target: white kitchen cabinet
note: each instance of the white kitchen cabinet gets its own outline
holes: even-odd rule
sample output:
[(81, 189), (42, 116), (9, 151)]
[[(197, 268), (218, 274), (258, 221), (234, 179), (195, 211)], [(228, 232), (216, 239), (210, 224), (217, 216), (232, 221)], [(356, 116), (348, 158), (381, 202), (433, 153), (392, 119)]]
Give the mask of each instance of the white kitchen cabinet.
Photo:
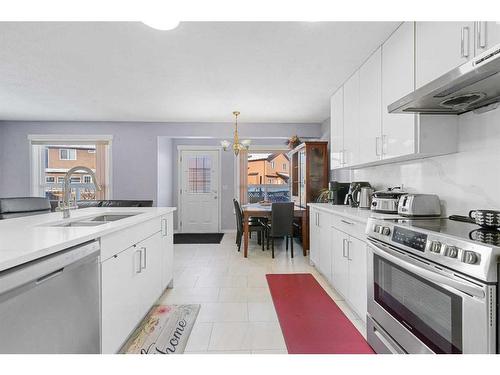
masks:
[(479, 21), (475, 23), (475, 54), (478, 55), (500, 43), (500, 22), (490, 21)]
[(331, 169), (339, 168), (343, 167), (344, 133), (344, 108), (343, 87), (340, 87), (331, 98), (330, 129), (330, 165)]
[(136, 247), (131, 247), (102, 263), (101, 268), (101, 274), (102, 318), (101, 322), (102, 328), (102, 353), (116, 353), (125, 341), (130, 333), (142, 318), (141, 311), (142, 313), (142, 292), (141, 288), (145, 274), (141, 272), (141, 251)]
[(361, 67), (359, 71), (359, 128), (359, 153), (358, 162), (362, 164), (372, 162), (381, 159), (382, 104), (381, 105), (382, 85), (382, 59), (381, 48), (378, 48)]
[(358, 315), (363, 321), (366, 321), (367, 303), (367, 253), (366, 244), (362, 241), (354, 237), (349, 236), (347, 247), (348, 265), (348, 278), (349, 292), (348, 290), (349, 301), (352, 307)]
[(366, 321), (367, 303), (367, 258), (366, 246), (363, 241), (344, 232), (332, 226), (331, 230), (333, 255), (332, 258), (332, 274), (333, 272), (332, 283), (333, 287), (344, 297), (346, 301), (363, 321)]
[(319, 211), (313, 208), (310, 208), (309, 215), (309, 238), (310, 242), (309, 247), (309, 254), (310, 262), (317, 267), (319, 263), (320, 240), (320, 236), (318, 224), (318, 217)]
[(161, 235), (162, 269), (161, 274), (162, 272), (162, 291), (170, 285), (172, 287), (173, 273), (173, 265), (174, 261), (173, 256), (173, 214), (162, 216), (161, 220), (162, 226)]
[(319, 256), (318, 269), (329, 282), (333, 281), (332, 280), (332, 263), (331, 240), (331, 214), (321, 211), (318, 212), (319, 244)]
[(443, 22), (416, 22), (415, 46), (416, 62), (415, 71), (416, 89), (428, 83), (469, 60), (474, 56), (474, 22)]
[(344, 90), (344, 166), (354, 165), (359, 163), (359, 140), (360, 118), (360, 82), (359, 69), (345, 82), (343, 90)]
[(333, 227), (332, 226), (331, 231), (332, 241), (331, 239), (332, 249), (332, 285), (344, 298), (348, 297), (349, 288), (348, 259), (346, 255), (346, 239), (348, 236), (343, 232)]
[(311, 208), (310, 211), (310, 248), (309, 252), (310, 256), (310, 260), (325, 278), (330, 282), (332, 277), (331, 260), (330, 230), (331, 222), (331, 216), (329, 213)]
[(411, 114), (398, 114), (388, 113), (387, 106), (397, 100), (414, 91), (414, 22), (404, 22), (389, 38), (382, 46), (382, 151), (384, 159), (392, 158), (415, 153), (415, 115)]

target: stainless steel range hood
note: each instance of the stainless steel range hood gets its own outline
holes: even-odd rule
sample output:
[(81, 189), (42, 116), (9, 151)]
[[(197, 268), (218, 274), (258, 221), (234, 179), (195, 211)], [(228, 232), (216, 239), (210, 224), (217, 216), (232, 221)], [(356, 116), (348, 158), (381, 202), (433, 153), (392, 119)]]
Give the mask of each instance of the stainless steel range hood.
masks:
[(393, 113), (451, 114), (460, 114), (471, 111), (482, 112), (496, 108), (500, 100), (500, 44), (499, 44), (462, 65), (409, 94), (388, 106), (388, 112)]

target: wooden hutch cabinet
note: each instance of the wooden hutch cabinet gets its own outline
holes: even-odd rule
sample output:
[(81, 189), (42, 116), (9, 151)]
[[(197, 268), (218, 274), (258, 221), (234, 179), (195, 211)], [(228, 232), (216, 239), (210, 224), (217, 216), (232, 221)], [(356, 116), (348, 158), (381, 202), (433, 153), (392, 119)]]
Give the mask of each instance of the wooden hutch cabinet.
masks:
[[(306, 141), (289, 152), (291, 168), (290, 189), (292, 201), (297, 205), (308, 209), (307, 203), (315, 202), (322, 190), (328, 188), (329, 174), (328, 162), (329, 158), (328, 153), (328, 141)], [(305, 249), (309, 250), (309, 243), (308, 238), (303, 240)], [(310, 216), (307, 211), (307, 218)], [(306, 225), (309, 226), (308, 220)]]

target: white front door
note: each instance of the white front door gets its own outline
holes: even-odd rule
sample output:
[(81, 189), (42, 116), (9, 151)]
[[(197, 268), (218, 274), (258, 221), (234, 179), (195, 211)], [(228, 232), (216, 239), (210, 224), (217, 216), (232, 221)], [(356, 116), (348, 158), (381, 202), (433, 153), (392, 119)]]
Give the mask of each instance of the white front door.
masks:
[(181, 176), (179, 198), (181, 205), (180, 220), (179, 227), (181, 232), (186, 233), (215, 233), (219, 231), (219, 150), (180, 150)]

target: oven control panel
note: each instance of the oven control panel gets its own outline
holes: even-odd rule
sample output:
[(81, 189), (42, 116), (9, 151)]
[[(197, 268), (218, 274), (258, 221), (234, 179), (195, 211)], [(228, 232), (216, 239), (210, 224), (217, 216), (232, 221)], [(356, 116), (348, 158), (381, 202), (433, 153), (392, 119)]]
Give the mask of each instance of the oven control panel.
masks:
[(392, 241), (403, 245), (419, 251), (424, 252), (426, 247), (427, 241), (427, 235), (422, 233), (417, 232), (407, 229), (395, 226), (393, 232)]

